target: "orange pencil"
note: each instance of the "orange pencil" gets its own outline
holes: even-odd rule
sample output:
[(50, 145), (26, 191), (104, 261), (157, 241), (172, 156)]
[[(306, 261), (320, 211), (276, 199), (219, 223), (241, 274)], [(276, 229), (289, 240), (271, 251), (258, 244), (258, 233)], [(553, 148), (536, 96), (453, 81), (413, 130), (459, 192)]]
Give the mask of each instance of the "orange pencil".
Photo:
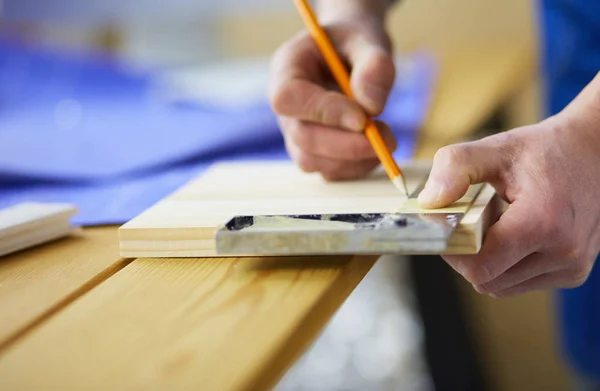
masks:
[[(314, 13), (307, 0), (294, 0), (296, 6), (306, 26), (327, 63), (337, 82), (344, 94), (351, 99), (355, 100), (350, 83), (350, 76), (325, 32), (320, 26)], [(401, 171), (384, 142), (376, 126), (371, 118), (368, 118), (366, 127), (364, 132), (375, 151), (379, 159), (386, 171), (390, 179), (399, 190), (404, 192), (408, 197), (408, 191), (404, 177)]]

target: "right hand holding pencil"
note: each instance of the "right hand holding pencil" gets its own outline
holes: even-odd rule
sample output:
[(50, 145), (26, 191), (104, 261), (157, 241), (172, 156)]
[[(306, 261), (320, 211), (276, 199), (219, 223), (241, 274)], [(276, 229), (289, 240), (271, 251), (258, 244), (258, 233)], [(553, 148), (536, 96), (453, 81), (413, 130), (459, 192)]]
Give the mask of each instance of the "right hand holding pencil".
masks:
[[(353, 179), (367, 174), (380, 163), (375, 152), (363, 133), (366, 119), (365, 112), (372, 116), (378, 116), (383, 110), (395, 77), (395, 73), (390, 40), (385, 30), (382, 18), (374, 14), (362, 13), (355, 16), (345, 15), (343, 19), (330, 21), (323, 26), (339, 53), (349, 66), (352, 88), (358, 102), (350, 100), (340, 92), (309, 32), (304, 31), (282, 45), (275, 54), (272, 61), (270, 92), (270, 99), (284, 137), (287, 151), (293, 160), (306, 172), (319, 172), (327, 181)], [(395, 140), (389, 128), (379, 121), (377, 125), (391, 150), (396, 150)]]

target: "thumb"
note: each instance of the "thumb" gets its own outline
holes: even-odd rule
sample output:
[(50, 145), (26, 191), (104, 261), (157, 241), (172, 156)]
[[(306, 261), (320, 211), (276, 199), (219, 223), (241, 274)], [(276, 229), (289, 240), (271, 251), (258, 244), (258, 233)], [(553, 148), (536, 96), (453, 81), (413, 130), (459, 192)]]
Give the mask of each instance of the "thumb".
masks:
[(394, 82), (396, 72), (394, 62), (388, 46), (384, 38), (371, 37), (364, 34), (356, 33), (344, 46), (343, 50), (345, 57), (349, 60), (352, 71), (351, 74), (351, 87), (358, 103), (373, 116), (379, 115), (383, 110)]
[(422, 208), (439, 208), (447, 206), (464, 196), (470, 185), (486, 182), (496, 182), (510, 165), (509, 154), (506, 147), (491, 139), (482, 139), (482, 140), (451, 145), (442, 148), (436, 153), (428, 180), (423, 190), (419, 195), (418, 200)]

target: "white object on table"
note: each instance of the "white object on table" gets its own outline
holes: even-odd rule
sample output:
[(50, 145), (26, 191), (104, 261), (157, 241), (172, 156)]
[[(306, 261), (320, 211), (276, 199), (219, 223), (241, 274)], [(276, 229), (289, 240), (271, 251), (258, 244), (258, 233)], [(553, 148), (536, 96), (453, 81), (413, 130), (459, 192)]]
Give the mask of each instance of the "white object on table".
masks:
[(57, 203), (25, 202), (0, 210), (0, 257), (11, 253), (48, 242), (68, 235), (79, 228), (71, 224), (70, 218), (77, 213), (77, 208), (71, 204)]

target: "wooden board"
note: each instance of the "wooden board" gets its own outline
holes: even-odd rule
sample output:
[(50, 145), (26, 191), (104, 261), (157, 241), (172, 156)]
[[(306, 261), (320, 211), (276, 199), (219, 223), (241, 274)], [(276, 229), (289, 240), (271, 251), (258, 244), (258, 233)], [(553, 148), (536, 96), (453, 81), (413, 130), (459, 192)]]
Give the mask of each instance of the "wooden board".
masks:
[[(205, 257), (216, 256), (214, 235), (217, 228), (236, 215), (360, 213), (383, 213), (399, 211), (405, 202), (409, 202), (409, 210), (416, 212), (413, 200), (408, 200), (389, 181), (382, 170), (378, 170), (368, 177), (360, 180), (330, 183), (323, 181), (319, 175), (302, 173), (292, 162), (237, 162), (216, 164), (204, 174), (122, 226), (119, 230), (120, 252), (122, 257)], [(451, 239), (449, 253), (473, 253), (479, 250), (483, 233), (492, 215), (495, 192), (487, 185), (475, 199), (471, 193), (457, 202), (452, 210), (469, 211)], [(401, 165), (406, 174), (409, 191), (414, 191), (425, 182), (430, 168), (430, 162), (412, 162)]]
[(271, 388), (318, 334), (330, 318), (375, 263), (376, 257), (334, 257), (280, 258), (137, 259), (24, 337), (0, 354), (0, 390), (240, 390), (266, 390)]
[(102, 227), (85, 229), (70, 236), (0, 258), (0, 351), (31, 330), (52, 315), (120, 269), (127, 261), (119, 258), (118, 251), (116, 227)]

